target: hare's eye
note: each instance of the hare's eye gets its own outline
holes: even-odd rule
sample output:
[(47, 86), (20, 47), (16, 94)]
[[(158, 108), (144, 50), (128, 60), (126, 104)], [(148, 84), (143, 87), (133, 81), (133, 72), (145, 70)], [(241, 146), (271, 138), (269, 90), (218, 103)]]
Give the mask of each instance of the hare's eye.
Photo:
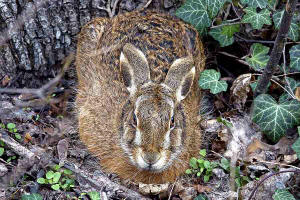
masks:
[(136, 126), (137, 125), (137, 121), (135, 113), (133, 113), (133, 125)]
[(171, 121), (170, 128), (173, 129), (175, 127), (175, 123), (174, 116), (171, 117)]

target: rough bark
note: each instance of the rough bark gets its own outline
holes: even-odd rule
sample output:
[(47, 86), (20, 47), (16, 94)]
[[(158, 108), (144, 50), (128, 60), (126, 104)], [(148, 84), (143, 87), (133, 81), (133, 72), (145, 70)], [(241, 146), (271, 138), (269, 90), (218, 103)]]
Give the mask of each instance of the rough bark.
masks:
[[(0, 87), (27, 87), (36, 88), (47, 82), (54, 77), (58, 70), (62, 59), (69, 55), (70, 52), (75, 52), (76, 42), (76, 36), (82, 26), (95, 17), (108, 17), (108, 13), (102, 8), (106, 8), (107, 0), (0, 0)], [(140, 7), (148, 2), (147, 0), (137, 0), (133, 1), (123, 0), (118, 1), (118, 8), (117, 13), (126, 11), (130, 11)], [(153, 1), (152, 5), (156, 5), (158, 1)], [(115, 0), (111, 0), (112, 5)]]

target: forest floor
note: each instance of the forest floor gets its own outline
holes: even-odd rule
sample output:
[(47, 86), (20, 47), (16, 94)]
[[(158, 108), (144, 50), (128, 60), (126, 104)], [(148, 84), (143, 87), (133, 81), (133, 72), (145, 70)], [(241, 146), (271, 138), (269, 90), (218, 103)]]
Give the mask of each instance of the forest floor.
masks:
[[(191, 163), (191, 170), (203, 170), (203, 174), (186, 174), (179, 178), (175, 183), (159, 185), (146, 185), (120, 180), (117, 175), (103, 173), (96, 157), (89, 153), (83, 143), (79, 140), (74, 102), (76, 95), (76, 83), (74, 63), (72, 63), (62, 77), (50, 87), (51, 91), (42, 99), (37, 96), (41, 89), (35, 89), (30, 95), (23, 91), (18, 94), (1, 94), (0, 99), (0, 200), (5, 199), (98, 199), (101, 195), (101, 199), (170, 199), (174, 200), (199, 198), (198, 199), (224, 200), (230, 197), (239, 197), (243, 199), (248, 199), (253, 191), (257, 191), (254, 199), (272, 199), (275, 189), (279, 187), (286, 188), (296, 197), (300, 199), (300, 174), (294, 173), (295, 168), (299, 170), (299, 160), (291, 148), (297, 138), (297, 132), (296, 128), (289, 129), (286, 135), (276, 144), (272, 143), (260, 132), (259, 127), (251, 121), (249, 114), (254, 93), (249, 89), (239, 102), (243, 102), (238, 110), (232, 99), (235, 87), (247, 88), (235, 81), (238, 77), (242, 80), (251, 79), (248, 74), (253, 72), (246, 64), (237, 59), (247, 54), (250, 48), (251, 43), (243, 41), (221, 49), (211, 36), (205, 36), (203, 40), (207, 57), (206, 68), (218, 68), (222, 75), (222, 79), (228, 82), (231, 89), (218, 95), (214, 95), (204, 92), (202, 112), (207, 114), (202, 116), (200, 124), (204, 134), (202, 141), (206, 141), (201, 148), (197, 162), (202, 162), (209, 166), (202, 169), (194, 169)], [(119, 5), (129, 11), (135, 9), (145, 2), (133, 2), (128, 0)], [(165, 0), (163, 5), (164, 9), (173, 14), (178, 6), (173, 0)], [(274, 94), (281, 89), (277, 85), (272, 85), (271, 90)], [(73, 87), (64, 87), (71, 84)], [(261, 187), (255, 188), (259, 183)], [(5, 85), (4, 79), (1, 84)]]

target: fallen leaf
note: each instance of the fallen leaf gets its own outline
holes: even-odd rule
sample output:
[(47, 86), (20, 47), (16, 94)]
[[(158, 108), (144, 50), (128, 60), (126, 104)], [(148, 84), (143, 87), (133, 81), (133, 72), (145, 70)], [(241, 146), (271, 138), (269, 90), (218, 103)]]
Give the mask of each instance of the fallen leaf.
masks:
[(197, 193), (211, 192), (212, 190), (212, 188), (210, 187), (198, 184), (199, 185), (194, 185), (194, 188), (199, 192)]
[(252, 75), (253, 74), (249, 73), (247, 74), (243, 74), (238, 77), (237, 78), (233, 83), (231, 88), (230, 89), (230, 101), (234, 106), (236, 108), (240, 111), (243, 107), (246, 101), (248, 96), (248, 92), (250, 91), (250, 83)]
[(295, 91), (295, 96), (298, 101), (300, 101), (300, 87), (297, 87)]
[(30, 133), (26, 132), (28, 133), (25, 133), (24, 140), (25, 143), (28, 143), (32, 141), (32, 137), (31, 137)]
[(59, 164), (62, 165), (63, 165), (67, 157), (69, 143), (68, 143), (67, 139), (63, 139), (59, 141), (57, 145), (57, 148), (59, 160)]

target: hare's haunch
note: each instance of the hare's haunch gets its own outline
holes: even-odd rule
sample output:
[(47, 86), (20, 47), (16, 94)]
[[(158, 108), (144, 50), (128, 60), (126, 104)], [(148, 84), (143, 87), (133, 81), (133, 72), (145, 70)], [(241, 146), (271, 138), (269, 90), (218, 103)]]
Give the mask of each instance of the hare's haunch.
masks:
[(81, 140), (85, 143), (89, 150), (99, 158), (101, 166), (108, 172), (116, 173), (122, 178), (145, 183), (159, 183), (172, 182), (188, 168), (190, 157), (197, 156), (201, 142), (201, 133), (197, 121), (200, 102), (200, 92), (197, 82), (200, 72), (204, 69), (205, 58), (202, 44), (198, 37), (197, 31), (190, 26), (171, 16), (150, 11), (140, 11), (120, 15), (112, 19), (98, 18), (87, 24), (80, 32), (77, 53), (76, 62), (78, 77), (78, 93), (76, 103), (79, 114), (79, 131)]

